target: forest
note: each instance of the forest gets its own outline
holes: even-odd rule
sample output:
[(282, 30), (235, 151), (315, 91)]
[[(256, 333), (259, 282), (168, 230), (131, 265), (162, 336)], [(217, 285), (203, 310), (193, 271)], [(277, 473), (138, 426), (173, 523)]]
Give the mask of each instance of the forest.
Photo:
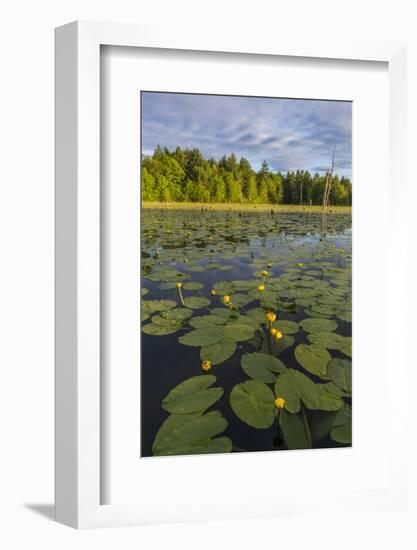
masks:
[[(157, 146), (152, 155), (143, 155), (142, 160), (142, 201), (182, 202), (227, 203), (322, 205), (327, 173), (313, 174), (305, 170), (289, 171), (285, 173), (273, 172), (264, 160), (259, 171), (253, 170), (249, 161), (243, 157), (238, 160), (235, 154), (222, 157), (218, 160), (204, 158), (199, 149), (183, 149), (178, 147), (173, 151)], [(352, 199), (352, 184), (348, 178), (333, 175), (329, 203), (335, 206), (350, 206)]]

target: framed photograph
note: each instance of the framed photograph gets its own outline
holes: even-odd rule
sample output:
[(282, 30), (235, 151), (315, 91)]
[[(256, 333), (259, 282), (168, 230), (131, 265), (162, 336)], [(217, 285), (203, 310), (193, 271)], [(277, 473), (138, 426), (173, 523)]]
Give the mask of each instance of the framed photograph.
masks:
[[(243, 34), (213, 36), (206, 28), (180, 36), (174, 30), (116, 24), (76, 22), (56, 30), (56, 516), (58, 521), (78, 528), (223, 518), (258, 517), (341, 507), (345, 510), (380, 506), (405, 500), (404, 437), (406, 370), (405, 317), (398, 287), (406, 288), (405, 247), (398, 247), (399, 232), (405, 236), (406, 224), (400, 205), (404, 187), (405, 61), (404, 44), (387, 42), (293, 43), (260, 36), (250, 39)], [(386, 222), (389, 216), (397, 228), (395, 236)]]

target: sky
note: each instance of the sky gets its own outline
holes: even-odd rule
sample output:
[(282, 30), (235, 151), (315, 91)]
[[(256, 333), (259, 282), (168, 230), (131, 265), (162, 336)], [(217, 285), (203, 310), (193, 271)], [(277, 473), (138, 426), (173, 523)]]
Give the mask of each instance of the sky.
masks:
[(150, 155), (157, 145), (173, 150), (178, 146), (185, 148), (198, 148), (206, 158), (216, 158), (235, 153), (239, 160), (242, 156), (249, 160), (255, 170), (259, 169), (263, 160), (267, 161), (271, 170), (285, 172), (299, 169), (322, 173), (329, 168), (333, 149), (336, 144), (336, 163), (335, 174), (351, 177), (351, 102), (209, 95), (150, 92), (142, 92), (142, 154)]

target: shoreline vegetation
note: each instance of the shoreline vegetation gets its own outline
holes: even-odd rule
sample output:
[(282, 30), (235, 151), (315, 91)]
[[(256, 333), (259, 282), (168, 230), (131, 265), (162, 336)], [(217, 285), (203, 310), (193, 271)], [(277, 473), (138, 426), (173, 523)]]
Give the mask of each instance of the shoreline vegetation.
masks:
[(334, 173), (334, 157), (330, 168), (316, 167), (320, 172), (311, 173), (306, 170), (300, 170), (283, 172), (273, 171), (264, 160), (259, 170), (254, 170), (248, 160), (242, 157), (239, 160), (235, 154), (224, 156), (219, 159), (205, 158), (199, 149), (183, 149), (178, 147), (173, 151), (157, 146), (152, 155), (142, 155), (142, 198), (145, 202), (226, 204), (226, 209), (231, 202), (240, 205), (271, 205), (272, 209), (282, 205), (313, 206), (352, 206), (352, 185), (349, 178), (341, 177)]
[[(149, 201), (142, 201), (142, 209), (149, 209), (184, 210), (213, 211), (255, 212), (286, 213), (323, 213), (323, 209), (322, 205), (310, 205), (280, 204), (275, 204), (225, 203), (186, 202), (171, 202)], [(329, 206), (327, 209), (327, 214), (351, 214), (352, 210), (352, 206)]]

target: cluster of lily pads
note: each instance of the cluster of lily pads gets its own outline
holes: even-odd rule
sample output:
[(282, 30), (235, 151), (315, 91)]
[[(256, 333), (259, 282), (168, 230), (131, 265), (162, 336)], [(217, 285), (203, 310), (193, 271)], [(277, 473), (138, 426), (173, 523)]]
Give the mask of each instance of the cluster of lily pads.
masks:
[[(216, 403), (226, 400), (234, 414), (245, 424), (255, 430), (275, 428), (277, 448), (310, 448), (327, 437), (336, 444), (347, 445), (351, 443), (351, 400), (352, 390), (350, 325), (351, 321), (351, 261), (349, 232), (350, 216), (336, 216), (332, 219), (334, 235), (345, 235), (342, 247), (331, 235), (319, 236), (319, 218), (308, 216), (238, 215), (234, 213), (207, 213), (201, 216), (153, 211), (146, 211), (147, 218), (142, 223), (142, 330), (145, 335), (160, 337), (176, 335), (179, 345), (199, 349), (199, 362), (195, 361), (195, 375), (182, 381), (168, 392), (160, 405), (168, 415), (155, 436), (152, 450), (154, 455), (167, 455), (229, 452), (237, 449), (234, 441), (224, 434), (229, 424), (220, 410), (215, 410)], [(229, 360), (237, 357), (240, 361), (241, 376), (227, 396), (218, 381)], [(249, 274), (246, 278), (227, 278), (228, 271)]]

